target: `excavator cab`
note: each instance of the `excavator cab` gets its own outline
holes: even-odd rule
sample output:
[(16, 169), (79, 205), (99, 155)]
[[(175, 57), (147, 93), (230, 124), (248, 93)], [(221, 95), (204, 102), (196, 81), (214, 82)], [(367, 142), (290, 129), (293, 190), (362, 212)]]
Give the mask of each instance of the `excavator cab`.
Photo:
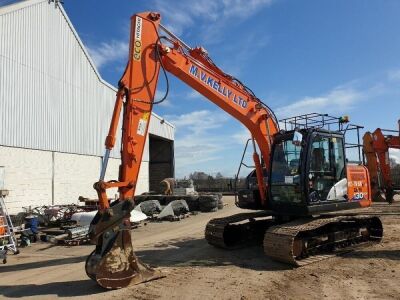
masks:
[[(277, 213), (281, 212), (286, 214), (291, 213), (295, 215), (302, 214), (306, 215), (325, 210), (331, 210), (332, 204), (340, 206), (341, 203), (348, 203), (347, 194), (342, 195), (336, 194), (332, 197), (332, 191), (336, 189), (337, 185), (346, 177), (345, 160), (344, 135), (339, 132), (333, 132), (312, 128), (296, 131), (290, 131), (278, 134), (275, 138), (272, 154), (271, 163), (269, 203), (270, 208)], [(298, 133), (302, 134), (302, 139), (301, 143), (293, 143), (293, 137)]]
[[(246, 190), (239, 191), (238, 206), (242, 208), (271, 210), (274, 214), (279, 215), (307, 216), (323, 212), (354, 208), (368, 205), (370, 199), (368, 171), (361, 164), (361, 152), (359, 140), (359, 130), (363, 127), (348, 123), (348, 118), (340, 118), (314, 113), (280, 120), (285, 129), (275, 135), (271, 155), (271, 167), (269, 173), (265, 177), (268, 187), (268, 202), (263, 206), (257, 189), (250, 187)], [(358, 150), (359, 162), (347, 164), (346, 151), (349, 147)], [(345, 143), (345, 134), (350, 131), (355, 131), (358, 141), (357, 143)]]
[[(363, 127), (349, 123), (347, 117), (338, 118), (324, 114), (313, 113), (281, 120), (287, 130), (288, 124), (295, 129), (282, 131), (274, 136), (274, 144), (272, 149), (270, 174), (269, 179), (269, 197), (268, 206), (275, 214), (294, 215), (312, 215), (324, 212), (355, 208), (370, 205), (370, 190), (368, 172), (361, 162), (361, 147), (359, 139), (359, 130)], [(358, 163), (348, 163), (346, 156), (346, 149), (358, 150), (359, 159)], [(358, 143), (345, 143), (345, 134), (353, 130), (358, 138)]]

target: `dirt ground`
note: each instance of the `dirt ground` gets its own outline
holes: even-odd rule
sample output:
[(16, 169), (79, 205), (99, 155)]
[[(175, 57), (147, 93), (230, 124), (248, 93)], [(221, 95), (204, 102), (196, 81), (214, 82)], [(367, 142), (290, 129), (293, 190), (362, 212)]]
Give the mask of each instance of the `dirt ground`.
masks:
[[(224, 197), (226, 205), (223, 210), (215, 213), (204, 213), (176, 222), (150, 223), (135, 230), (134, 235), (136, 254), (145, 262), (160, 268), (166, 277), (158, 280), (120, 290), (108, 291), (103, 290), (87, 277), (84, 270), (85, 257), (94, 249), (92, 245), (70, 247), (36, 244), (31, 247), (21, 249), (21, 254), (16, 256), (10, 255), (8, 264), (0, 266), (0, 298), (22, 298), (47, 299), (56, 298), (125, 299), (296, 299), (400, 299), (400, 216), (382, 216), (385, 229), (383, 242), (344, 255), (299, 268), (293, 268), (271, 260), (264, 256), (262, 246), (229, 251), (214, 248), (208, 245), (204, 238), (204, 229), (208, 219), (243, 212), (234, 206), (232, 197)], [(375, 209), (400, 212), (400, 198), (390, 208), (385, 204), (378, 204)]]

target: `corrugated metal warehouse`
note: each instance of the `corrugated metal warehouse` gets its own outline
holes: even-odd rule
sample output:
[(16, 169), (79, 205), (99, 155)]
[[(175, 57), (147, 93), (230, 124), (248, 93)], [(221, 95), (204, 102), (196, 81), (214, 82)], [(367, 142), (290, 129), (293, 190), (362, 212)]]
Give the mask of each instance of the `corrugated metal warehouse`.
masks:
[[(6, 201), (11, 212), (20, 211), (22, 207), (43, 205), (76, 203), (79, 195), (92, 198), (97, 197), (92, 185), (98, 179), (104, 144), (114, 104), (116, 89), (102, 79), (62, 6), (46, 0), (28, 0), (6, 6), (0, 7), (0, 166), (4, 167), (4, 188), (11, 191)], [(174, 137), (174, 126), (153, 113), (150, 123), (149, 136), (141, 167), (136, 194), (153, 189), (158, 185), (162, 177), (169, 177), (174, 175), (173, 141)], [(118, 146), (112, 153), (107, 172), (106, 179), (118, 179), (119, 153)]]

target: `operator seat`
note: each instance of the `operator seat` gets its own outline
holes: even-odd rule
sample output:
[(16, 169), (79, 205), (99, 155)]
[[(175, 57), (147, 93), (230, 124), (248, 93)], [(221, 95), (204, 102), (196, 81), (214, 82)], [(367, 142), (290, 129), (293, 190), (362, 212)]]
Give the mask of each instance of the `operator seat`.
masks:
[(324, 149), (322, 148), (314, 148), (312, 152), (312, 158), (311, 162), (310, 171), (323, 171), (324, 169), (325, 158), (324, 155)]

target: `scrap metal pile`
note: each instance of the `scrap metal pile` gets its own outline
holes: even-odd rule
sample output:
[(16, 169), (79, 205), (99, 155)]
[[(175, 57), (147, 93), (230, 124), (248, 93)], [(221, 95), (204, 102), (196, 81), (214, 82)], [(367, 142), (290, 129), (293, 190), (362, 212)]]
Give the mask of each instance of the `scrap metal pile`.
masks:
[[(71, 204), (67, 205), (41, 206), (30, 208), (25, 208), (25, 211), (11, 217), (16, 227), (16, 231), (20, 234), (19, 243), (22, 246), (29, 246), (31, 242), (35, 242), (39, 240), (57, 245), (60, 244), (71, 246), (89, 243), (88, 233), (90, 224), (98, 211), (97, 199), (91, 199), (80, 197), (78, 198), (82, 205)], [(198, 212), (214, 212), (223, 209), (222, 194), (209, 194), (205, 193), (197, 194), (191, 186), (179, 189), (179, 193), (185, 195), (164, 195), (147, 193), (142, 195), (135, 196), (135, 206), (131, 213), (130, 221), (133, 228), (137, 228), (144, 221), (156, 222), (167, 221), (178, 221)], [(31, 224), (36, 224), (33, 229)]]
[(17, 234), (20, 248), (21, 247), (29, 246), (30, 244), (39, 240), (46, 242), (51, 242), (57, 244), (63, 243), (61, 244), (73, 245), (80, 244), (87, 241), (88, 226), (81, 226), (73, 220), (73, 216), (78, 213), (86, 212), (87, 210), (86, 206), (81, 206), (74, 204), (69, 204), (67, 205), (43, 206), (25, 208), (26, 211), (10, 216), (14, 224), (15, 232)]
[(185, 216), (189, 213), (204, 212), (213, 212), (223, 209), (222, 194), (212, 194), (190, 195), (178, 196), (180, 195), (140, 195), (135, 197), (136, 206), (134, 209), (142, 212), (153, 219), (164, 220), (162, 219), (172, 220), (176, 220)]

